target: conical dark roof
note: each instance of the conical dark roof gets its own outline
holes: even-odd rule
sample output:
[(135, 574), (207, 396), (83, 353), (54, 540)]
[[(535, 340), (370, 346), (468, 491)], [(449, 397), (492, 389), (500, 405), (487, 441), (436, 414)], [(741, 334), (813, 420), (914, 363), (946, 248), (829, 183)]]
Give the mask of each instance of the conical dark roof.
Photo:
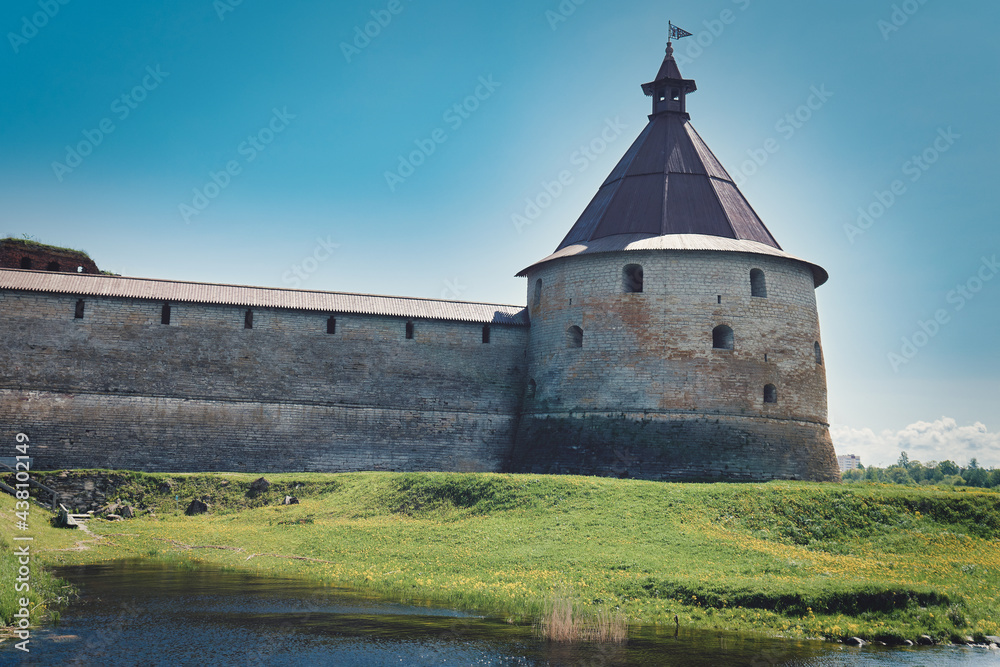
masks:
[(642, 86), (643, 91), (654, 100), (648, 124), (600, 188), (596, 195), (553, 254), (518, 273), (522, 277), (538, 265), (558, 259), (582, 254), (642, 250), (722, 251), (780, 256), (802, 262), (811, 268), (817, 287), (829, 278), (823, 268), (785, 253), (739, 190), (734, 181), (692, 126), (686, 107), (686, 96), (697, 90), (696, 82), (682, 77), (673, 55), (672, 45), (668, 44), (666, 55), (655, 80)]
[(779, 249), (779, 245), (738, 189), (732, 179), (695, 130), (685, 114), (667, 112), (655, 115), (618, 164), (558, 248), (621, 234), (650, 237), (674, 234), (697, 234), (758, 242)]

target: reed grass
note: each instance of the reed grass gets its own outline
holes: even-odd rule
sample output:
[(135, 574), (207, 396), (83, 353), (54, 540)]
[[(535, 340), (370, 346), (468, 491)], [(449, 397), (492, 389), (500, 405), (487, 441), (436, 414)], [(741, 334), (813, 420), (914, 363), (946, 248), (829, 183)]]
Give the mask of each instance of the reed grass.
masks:
[(624, 615), (619, 610), (613, 613), (605, 609), (600, 609), (595, 612), (583, 612), (575, 606), (572, 598), (565, 596), (559, 596), (550, 601), (537, 625), (540, 635), (549, 641), (562, 643), (589, 642), (602, 642), (624, 644), (628, 639), (628, 624)]

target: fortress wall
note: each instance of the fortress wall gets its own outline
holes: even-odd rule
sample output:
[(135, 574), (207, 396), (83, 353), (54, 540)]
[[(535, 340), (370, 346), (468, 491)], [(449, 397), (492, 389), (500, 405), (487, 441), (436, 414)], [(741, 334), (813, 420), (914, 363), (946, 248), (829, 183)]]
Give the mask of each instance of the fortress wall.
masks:
[(490, 344), (482, 344), (482, 324), (414, 319), (414, 340), (405, 339), (406, 318), (337, 314), (336, 334), (326, 334), (329, 314), (254, 308), (253, 329), (244, 329), (245, 307), (173, 303), (170, 326), (161, 324), (161, 303), (132, 299), (86, 297), (83, 319), (75, 319), (76, 296), (10, 292), (0, 294), (0, 420), (5, 430), (29, 432), (37, 467), (110, 467), (152, 470), (498, 470), (509, 453), (523, 390), (528, 328), (491, 325)]
[[(532, 324), (528, 376), (537, 385), (534, 398), (526, 401), (512, 464), (520, 470), (573, 469), (586, 474), (609, 474), (618, 460), (614, 452), (643, 465), (628, 465), (629, 475), (651, 478), (832, 478), (838, 469), (828, 433), (825, 366), (816, 363), (814, 344), (820, 341), (812, 272), (802, 263), (782, 258), (740, 253), (688, 251), (636, 251), (579, 256), (557, 260), (539, 266), (528, 275), (528, 296)], [(643, 293), (622, 293), (623, 269), (629, 263), (643, 266)], [(712, 329), (723, 324), (734, 329), (734, 350), (713, 349)], [(751, 297), (750, 270), (765, 271), (768, 298)], [(584, 331), (582, 348), (569, 347), (566, 332), (573, 325)], [(764, 403), (764, 386), (776, 385), (777, 403)], [(541, 304), (534, 306), (534, 286), (542, 279)]]

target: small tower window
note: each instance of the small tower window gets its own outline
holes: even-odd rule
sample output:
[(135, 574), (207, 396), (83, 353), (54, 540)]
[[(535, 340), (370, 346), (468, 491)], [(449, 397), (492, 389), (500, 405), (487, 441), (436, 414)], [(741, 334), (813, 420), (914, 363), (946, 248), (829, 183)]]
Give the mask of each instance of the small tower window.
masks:
[(482, 344), (489, 344), (491, 341), (491, 327), (488, 325), (484, 325), (482, 329)]
[(58, 262), (52, 262), (48, 263), (46, 270), (48, 271), (52, 271), (56, 272), (60, 271), (60, 266)]
[(336, 334), (336, 330), (337, 322), (335, 316), (330, 316), (327, 321), (327, 329), (326, 327), (327, 334), (332, 335)]
[(74, 319), (84, 319), (85, 304), (84, 300), (81, 299), (76, 302)]
[(537, 391), (537, 384), (534, 379), (530, 379), (527, 386), (526, 394), (526, 398), (530, 400), (534, 399), (536, 395)]
[(815, 360), (817, 365), (823, 365), (823, 354), (821, 346), (819, 342), (814, 342), (814, 350)]
[(715, 349), (734, 350), (734, 332), (729, 326), (723, 325), (718, 325), (713, 331), (713, 348)]
[(21, 258), (20, 263), (20, 268), (23, 269), (28, 269), (28, 270), (32, 269), (33, 263), (31, 258), (26, 256)]
[(533, 302), (533, 307), (537, 308), (541, 305), (542, 285), (542, 280), (538, 279), (535, 283), (534, 289)]
[(764, 403), (769, 404), (777, 404), (777, 390), (775, 385), (771, 384), (767, 384), (764, 388)]
[(244, 327), (246, 329), (253, 329), (253, 321), (254, 317), (253, 312), (250, 308), (245, 312)]
[(578, 326), (572, 326), (567, 329), (567, 347), (572, 348), (583, 348), (583, 330)]
[(411, 321), (406, 323), (405, 332), (405, 336), (408, 341), (414, 339), (414, 323)]
[(752, 297), (767, 298), (767, 291), (765, 273), (759, 269), (754, 269), (750, 271), (751, 293)]
[(631, 264), (624, 267), (622, 278), (622, 289), (624, 293), (642, 293), (644, 289), (643, 269), (641, 265)]
[(171, 321), (171, 306), (168, 304), (163, 304), (161, 311), (161, 325), (170, 325)]

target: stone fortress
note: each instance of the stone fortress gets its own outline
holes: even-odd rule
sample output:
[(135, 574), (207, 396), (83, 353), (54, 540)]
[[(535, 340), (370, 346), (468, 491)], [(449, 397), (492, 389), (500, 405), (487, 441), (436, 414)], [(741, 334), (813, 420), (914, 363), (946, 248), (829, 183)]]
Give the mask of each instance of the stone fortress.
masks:
[(49, 256), (44, 248), (3, 244), (0, 254), (0, 350), (0, 422), (6, 442), (20, 431), (31, 435), (35, 469), (110, 468), (155, 471), (497, 471), (607, 475), (648, 479), (757, 481), (783, 479), (837, 481), (838, 465), (828, 431), (826, 378), (814, 291), (828, 279), (823, 268), (784, 253), (689, 121), (685, 100), (697, 85), (680, 74), (670, 44), (658, 75), (642, 89), (654, 102), (648, 123), (555, 252), (517, 274), (527, 278), (527, 307), (131, 278), (101, 274), (85, 256)]

